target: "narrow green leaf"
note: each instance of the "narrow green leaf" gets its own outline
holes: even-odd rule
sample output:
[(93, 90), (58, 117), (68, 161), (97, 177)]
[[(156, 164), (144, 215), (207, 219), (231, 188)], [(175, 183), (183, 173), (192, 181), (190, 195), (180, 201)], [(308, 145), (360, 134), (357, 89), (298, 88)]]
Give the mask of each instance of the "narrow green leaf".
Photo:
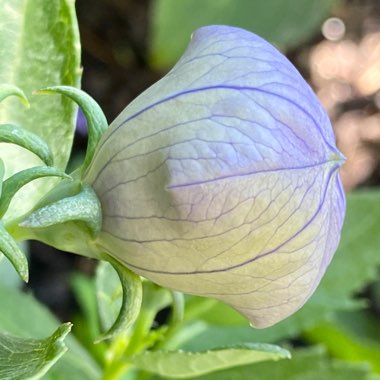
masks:
[(58, 93), (67, 96), (80, 106), (87, 120), (88, 132), (88, 139), (86, 155), (82, 167), (82, 173), (84, 173), (92, 159), (97, 145), (100, 139), (108, 127), (107, 120), (102, 110), (95, 100), (86, 93), (73, 87), (65, 86), (54, 86), (45, 88), (38, 91), (39, 94), (53, 94)]
[[(379, 378), (373, 375), (367, 365), (336, 361), (330, 359), (322, 347), (314, 347), (309, 349), (296, 350), (292, 351), (292, 360), (282, 360), (276, 363), (269, 361), (236, 367), (220, 371), (197, 377), (193, 377), (192, 380), (253, 380), (346, 380), (378, 380)], [(149, 380), (162, 380), (166, 378), (154, 376)]]
[[(76, 121), (76, 106), (69, 99), (49, 98), (32, 95), (33, 91), (43, 87), (54, 85), (63, 85), (79, 86), (81, 74), (80, 59), (80, 44), (74, 0), (0, 0), (0, 82), (16, 86), (23, 90), (30, 103), (30, 108), (26, 109), (17, 99), (10, 98), (0, 104), (0, 123), (15, 123), (43, 138), (50, 147), (54, 160), (54, 165), (61, 170), (65, 169), (71, 150)], [(36, 183), (29, 184), (16, 194), (17, 201), (12, 203), (5, 217), (7, 223), (11, 222), (32, 209), (35, 204), (57, 181), (52, 178), (46, 178)], [(1, 143), (0, 156), (4, 161), (6, 170), (5, 179), (26, 168), (40, 165), (40, 159), (30, 152), (15, 145)]]
[(21, 89), (16, 86), (8, 84), (0, 84), (0, 102), (1, 102), (6, 98), (10, 96), (17, 96), (26, 107), (29, 107), (29, 103), (27, 98), (26, 98), (25, 94)]
[(204, 25), (221, 24), (236, 26), (250, 30), (273, 43), (283, 48), (294, 47), (310, 38), (314, 33), (318, 33), (321, 24), (328, 15), (331, 8), (336, 2), (335, 0), (270, 0), (262, 1), (240, 0), (225, 0), (221, 1), (205, 0), (157, 0), (152, 3), (151, 12), (150, 29), (151, 47), (150, 58), (153, 65), (161, 69), (169, 67), (175, 63), (185, 49), (190, 37), (194, 30)]
[(0, 378), (3, 380), (32, 380), (40, 379), (57, 360), (67, 351), (67, 347), (63, 342), (66, 336), (70, 332), (72, 324), (66, 323), (58, 328), (51, 337), (41, 340), (21, 338), (13, 336), (6, 333), (0, 333)]
[(47, 227), (58, 224), (71, 221), (78, 221), (83, 222), (87, 225), (93, 236), (95, 236), (100, 231), (102, 223), (102, 214), (100, 202), (95, 193), (90, 186), (84, 185), (78, 194), (58, 200), (58, 201), (40, 208), (30, 214), (20, 225), (20, 226), (28, 228), (40, 228)]
[(139, 368), (167, 378), (191, 378), (216, 371), (237, 366), (269, 360), (277, 360), (290, 358), (290, 353), (286, 350), (276, 346), (264, 344), (245, 344), (245, 345), (214, 349), (209, 351), (201, 352), (167, 351), (150, 351), (137, 355), (132, 358), (132, 363)]
[(0, 221), (0, 250), (8, 259), (12, 264), (24, 282), (28, 282), (29, 275), (28, 272), (28, 263), (26, 257), (10, 234), (9, 234)]
[[(95, 342), (99, 342), (106, 339), (110, 339), (120, 334), (126, 333), (136, 320), (140, 311), (142, 300), (142, 286), (140, 276), (132, 272), (124, 266), (113, 260), (110, 263), (118, 275), (122, 289), (122, 300), (119, 313), (115, 321), (108, 331), (99, 337)], [(101, 263), (97, 271), (97, 293), (99, 305), (101, 312), (102, 319), (106, 321), (108, 320), (104, 318), (105, 313), (104, 308), (113, 303), (113, 298), (117, 302), (118, 294), (116, 289), (116, 294), (111, 289), (111, 294), (107, 282), (109, 268), (106, 263)]]
[(32, 152), (36, 155), (47, 165), (52, 166), (53, 164), (53, 158), (49, 148), (45, 141), (35, 134), (27, 130), (12, 124), (0, 124), (0, 142), (9, 143), (15, 144), (24, 148)]
[[(0, 325), (0, 329), (8, 332), (14, 335), (25, 338), (35, 337), (42, 338), (48, 336), (56, 329), (59, 324), (58, 319), (54, 318), (47, 308), (34, 299), (33, 295), (23, 293), (19, 290), (5, 286), (0, 284), (0, 298), (1, 302)], [(46, 379), (63, 380), (69, 379), (92, 380), (100, 380), (101, 376), (101, 372), (99, 367), (92, 357), (78, 342), (71, 333), (65, 340), (68, 350), (64, 356), (50, 369)]]
[(3, 181), (4, 175), (4, 165), (3, 160), (0, 159), (0, 198), (1, 200), (2, 188)]
[(7, 210), (13, 197), (23, 186), (36, 179), (44, 177), (48, 177), (52, 176), (66, 178), (71, 178), (67, 175), (54, 167), (43, 166), (26, 169), (17, 173), (12, 176), (5, 181), (3, 183), (2, 195), (0, 201), (0, 217), (2, 217)]

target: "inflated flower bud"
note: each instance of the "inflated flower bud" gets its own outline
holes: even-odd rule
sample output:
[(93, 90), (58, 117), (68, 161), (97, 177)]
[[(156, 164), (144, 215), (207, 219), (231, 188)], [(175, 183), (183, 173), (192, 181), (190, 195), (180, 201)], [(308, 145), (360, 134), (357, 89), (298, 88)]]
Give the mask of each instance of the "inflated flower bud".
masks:
[(237, 309), (257, 327), (269, 326), (290, 315), (302, 306), (315, 290), (338, 245), (346, 202), (337, 170), (345, 159), (336, 148), (333, 132), (327, 116), (313, 92), (289, 61), (270, 44), (250, 32), (226, 26), (208, 26), (196, 31), (187, 50), (175, 67), (160, 81), (147, 90), (122, 112), (103, 137), (83, 180), (92, 185), (101, 202), (103, 213), (103, 226), (96, 242), (102, 249), (134, 271), (163, 286), (189, 293), (219, 299)]

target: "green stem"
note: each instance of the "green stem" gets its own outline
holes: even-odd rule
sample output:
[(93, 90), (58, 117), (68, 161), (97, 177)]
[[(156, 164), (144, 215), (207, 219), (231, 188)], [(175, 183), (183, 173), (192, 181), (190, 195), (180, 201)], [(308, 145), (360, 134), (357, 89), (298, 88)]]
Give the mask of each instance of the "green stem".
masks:
[(107, 353), (108, 364), (105, 369), (102, 380), (118, 380), (129, 370), (133, 368), (133, 365), (128, 361), (128, 357), (140, 352), (146, 348), (146, 343), (145, 338), (149, 332), (155, 317), (155, 313), (150, 310), (141, 310), (139, 317), (132, 331), (132, 334), (128, 340), (125, 336), (115, 340), (112, 344)]
[(148, 334), (150, 330), (154, 320), (156, 313), (151, 310), (144, 310), (142, 309), (134, 327), (128, 346), (124, 353), (125, 356), (131, 356), (142, 351), (146, 348), (145, 338)]
[(117, 380), (121, 379), (124, 374), (133, 366), (129, 363), (124, 360), (124, 352), (128, 344), (128, 340), (125, 335), (121, 336), (113, 341), (106, 354), (106, 365), (102, 376), (102, 380)]
[(130, 364), (126, 362), (118, 361), (103, 373), (102, 380), (117, 380), (122, 379), (122, 378), (131, 366)]

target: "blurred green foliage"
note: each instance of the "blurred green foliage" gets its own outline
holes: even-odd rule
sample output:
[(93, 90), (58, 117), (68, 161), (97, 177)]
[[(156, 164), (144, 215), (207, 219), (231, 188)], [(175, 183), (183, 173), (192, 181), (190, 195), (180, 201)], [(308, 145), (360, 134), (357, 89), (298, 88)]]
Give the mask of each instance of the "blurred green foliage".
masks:
[(201, 26), (215, 24), (222, 24), (240, 27), (252, 31), (282, 49), (295, 48), (318, 32), (323, 21), (329, 14), (332, 8), (338, 0), (268, 0), (262, 1), (240, 0), (156, 0), (152, 3), (150, 33), (150, 61), (155, 68), (164, 69), (170, 67), (179, 59), (187, 45), (192, 32)]

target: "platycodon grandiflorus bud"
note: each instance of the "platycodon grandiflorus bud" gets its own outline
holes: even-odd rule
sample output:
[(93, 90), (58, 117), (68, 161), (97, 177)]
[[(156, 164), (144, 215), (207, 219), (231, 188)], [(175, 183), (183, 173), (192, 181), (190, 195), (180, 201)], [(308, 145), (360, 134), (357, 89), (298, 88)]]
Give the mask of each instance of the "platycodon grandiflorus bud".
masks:
[(84, 180), (92, 186), (101, 201), (103, 216), (102, 230), (97, 239), (100, 248), (137, 273), (163, 286), (188, 293), (222, 300), (243, 314), (255, 327), (268, 327), (292, 314), (304, 304), (318, 285), (338, 245), (345, 208), (345, 200), (338, 171), (345, 159), (336, 148), (334, 134), (328, 118), (314, 93), (291, 63), (278, 51), (263, 39), (245, 30), (224, 26), (209, 26), (196, 30), (184, 55), (165, 77), (142, 94), (122, 112), (102, 138)]

